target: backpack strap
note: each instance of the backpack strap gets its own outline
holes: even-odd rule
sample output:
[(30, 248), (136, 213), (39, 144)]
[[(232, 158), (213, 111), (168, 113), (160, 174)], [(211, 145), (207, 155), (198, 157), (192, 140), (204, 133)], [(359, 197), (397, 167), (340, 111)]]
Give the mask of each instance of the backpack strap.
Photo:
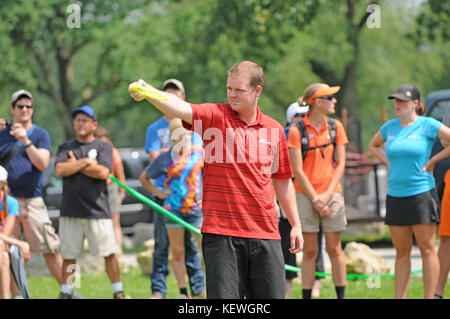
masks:
[(11, 150), (2, 158), (0, 160), (0, 165), (3, 165), (1, 166), (6, 167), (14, 156), (19, 152), (21, 148), (19, 145), (20, 144), (15, 143)]
[(337, 160), (336, 151), (336, 137), (337, 133), (336, 124), (335, 120), (329, 117), (327, 117), (328, 124), (329, 128), (329, 133), (331, 140), (332, 145), (333, 143), (333, 159), (335, 163)]
[(331, 142), (326, 144), (313, 147), (309, 147), (309, 138), (304, 122), (300, 119), (296, 124), (300, 132), (301, 136), (302, 158), (304, 160), (306, 156), (308, 151), (314, 149), (319, 148), (323, 148), (331, 144), (333, 145), (333, 159), (335, 163), (337, 158), (335, 153), (336, 143), (336, 123), (333, 118), (327, 117), (327, 120), (329, 128), (329, 133), (331, 140)]
[(301, 137), (302, 158), (304, 160), (306, 156), (309, 149), (309, 137), (304, 123), (302, 119), (300, 119), (296, 124), (296, 125), (299, 130)]

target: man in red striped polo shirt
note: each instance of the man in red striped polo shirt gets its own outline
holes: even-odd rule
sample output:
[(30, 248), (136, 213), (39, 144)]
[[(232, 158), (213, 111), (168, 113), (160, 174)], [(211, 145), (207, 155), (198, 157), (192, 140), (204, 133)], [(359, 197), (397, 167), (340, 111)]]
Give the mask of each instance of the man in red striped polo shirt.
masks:
[[(285, 290), (284, 260), (281, 250), (275, 201), (275, 194), (285, 211), (292, 226), (290, 237), (292, 254), (301, 251), (303, 244), (300, 222), (298, 216), (293, 185), (291, 180), (293, 176), (283, 127), (276, 121), (261, 112), (258, 106), (258, 101), (264, 82), (264, 75), (261, 67), (250, 61), (241, 61), (228, 70), (227, 87), (228, 104), (190, 104), (172, 95), (167, 94), (140, 80), (129, 85), (130, 95), (137, 101), (146, 99), (167, 115), (182, 118), (184, 127), (195, 131), (203, 138), (205, 146), (205, 155), (203, 197), (203, 256), (205, 261), (207, 294), (207, 298), (284, 298)], [(165, 98), (165, 100), (144, 96), (141, 91), (134, 88), (135, 85), (143, 86)]]

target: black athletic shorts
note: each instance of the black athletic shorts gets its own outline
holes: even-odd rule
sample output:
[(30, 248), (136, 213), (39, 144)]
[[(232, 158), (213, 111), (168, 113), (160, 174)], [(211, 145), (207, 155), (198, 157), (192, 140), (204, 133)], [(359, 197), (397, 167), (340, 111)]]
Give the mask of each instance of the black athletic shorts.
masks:
[(386, 209), (385, 224), (392, 226), (408, 226), (429, 223), (439, 223), (440, 219), (440, 203), (436, 189), (435, 188), (427, 192), (407, 197), (394, 197), (387, 195), (386, 204)]
[(203, 233), (202, 245), (203, 255), (205, 264), (207, 299), (242, 299), (245, 297), (249, 299), (285, 299), (285, 275), (284, 260), (281, 248), (280, 240), (258, 239), (227, 236)]

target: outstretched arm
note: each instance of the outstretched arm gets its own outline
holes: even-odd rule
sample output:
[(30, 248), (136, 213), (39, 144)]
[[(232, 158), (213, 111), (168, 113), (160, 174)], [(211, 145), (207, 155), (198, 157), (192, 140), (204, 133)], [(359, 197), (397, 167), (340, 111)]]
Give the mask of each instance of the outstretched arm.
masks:
[[(181, 99), (173, 94), (168, 93), (157, 89), (152, 86), (141, 79), (137, 81), (130, 84), (128, 89), (131, 97), (137, 101), (141, 101), (145, 99), (152, 104), (162, 112), (168, 116), (180, 118), (186, 122), (192, 125), (192, 109), (189, 103), (186, 102)], [(133, 87), (138, 86), (146, 88), (160, 96), (164, 97), (164, 100), (159, 99), (146, 94), (142, 91)]]

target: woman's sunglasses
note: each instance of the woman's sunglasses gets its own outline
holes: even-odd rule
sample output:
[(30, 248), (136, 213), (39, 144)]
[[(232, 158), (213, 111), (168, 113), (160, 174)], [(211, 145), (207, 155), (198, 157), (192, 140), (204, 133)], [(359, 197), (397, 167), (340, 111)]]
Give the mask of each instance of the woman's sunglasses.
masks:
[(22, 109), (26, 107), (27, 108), (29, 109), (34, 107), (31, 105), (16, 105), (17, 108)]
[(330, 100), (330, 101), (334, 99), (336, 97), (334, 95), (331, 95), (327, 96), (322, 96), (317, 98), (323, 99)]

